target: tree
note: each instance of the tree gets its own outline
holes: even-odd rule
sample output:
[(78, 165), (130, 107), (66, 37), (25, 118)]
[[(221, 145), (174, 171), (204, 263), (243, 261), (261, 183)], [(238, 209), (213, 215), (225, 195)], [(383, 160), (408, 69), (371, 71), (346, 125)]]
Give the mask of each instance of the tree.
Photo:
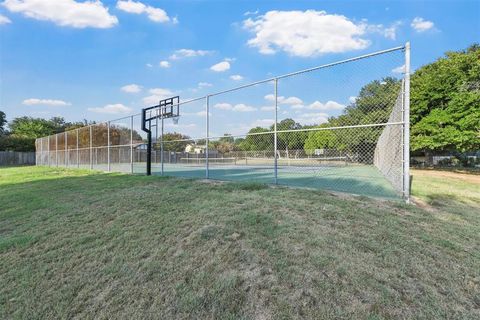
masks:
[(247, 135), (244, 140), (239, 143), (239, 149), (245, 151), (268, 151), (274, 150), (274, 140), (273, 133), (265, 133), (271, 131), (265, 128), (259, 127), (254, 128), (250, 129)]
[[(315, 149), (333, 149), (338, 147), (338, 143), (337, 136), (333, 130), (320, 130), (316, 131), (310, 131), (306, 140), (305, 139), (304, 148), (307, 154), (310, 155), (314, 154)], [(328, 127), (328, 124), (323, 124), (317, 127), (324, 128)]]
[(57, 133), (56, 126), (54, 122), (44, 119), (40, 118), (36, 118), (24, 116), (13, 119), (9, 124), (10, 129), (10, 133), (18, 137), (31, 138), (38, 138), (46, 136)]
[[(6, 150), (27, 151), (35, 151), (35, 139), (52, 135), (73, 129), (79, 128), (92, 123), (86, 120), (78, 122), (67, 122), (61, 117), (54, 117), (49, 120), (25, 116), (15, 118), (9, 123), (10, 131), (8, 136), (4, 137), (0, 147)], [(104, 138), (106, 142), (106, 128), (99, 127), (93, 135), (93, 141), (94, 145), (99, 146), (103, 143)], [(90, 139), (88, 131), (81, 131), (79, 134), (79, 143), (81, 147), (89, 146)], [(63, 137), (60, 137), (59, 146), (64, 147), (64, 142)], [(70, 139), (68, 141), (69, 146), (72, 146)]]
[(444, 151), (477, 151), (480, 147), (480, 46), (476, 44), (465, 50), (457, 52), (447, 52), (445, 56), (432, 63), (419, 68), (411, 77), (411, 147), (413, 151), (420, 150), (425, 152), (428, 160), (433, 152)]
[[(289, 150), (296, 149), (303, 149), (305, 140), (308, 136), (307, 132), (297, 131), (295, 132), (279, 132), (277, 135), (277, 148), (285, 150), (286, 157), (289, 157)], [(298, 130), (303, 127), (292, 119), (288, 118), (280, 121), (277, 125), (277, 131)], [(272, 125), (270, 130), (274, 130), (274, 125)]]
[(6, 134), (6, 130), (5, 125), (7, 124), (6, 115), (3, 111), (0, 111), (0, 136), (1, 136)]
[(209, 148), (214, 149), (218, 151), (222, 154), (226, 154), (227, 153), (235, 150), (236, 146), (234, 137), (230, 134), (224, 134), (224, 136), (220, 138), (218, 139), (220, 140), (210, 142), (209, 147)]
[[(166, 133), (163, 135), (164, 147), (164, 151), (184, 152), (187, 145), (189, 144), (193, 144), (194, 142), (190, 137), (182, 134), (180, 133), (175, 132), (171, 133)], [(157, 141), (157, 142), (154, 147), (158, 150), (160, 149), (160, 141)]]
[[(365, 124), (384, 123), (388, 121), (390, 114), (401, 91), (401, 81), (395, 78), (389, 77), (378, 80), (375, 80), (362, 87), (355, 101), (345, 108), (343, 114), (337, 117), (328, 118), (328, 122), (319, 126), (321, 128), (336, 127), (340, 127)], [(377, 127), (367, 127), (362, 129), (351, 128), (328, 130), (322, 130), (310, 132), (307, 136), (304, 147), (306, 153), (311, 154), (317, 149), (334, 149), (340, 151), (357, 155), (359, 161), (370, 163), (372, 161), (374, 150), (382, 129)]]

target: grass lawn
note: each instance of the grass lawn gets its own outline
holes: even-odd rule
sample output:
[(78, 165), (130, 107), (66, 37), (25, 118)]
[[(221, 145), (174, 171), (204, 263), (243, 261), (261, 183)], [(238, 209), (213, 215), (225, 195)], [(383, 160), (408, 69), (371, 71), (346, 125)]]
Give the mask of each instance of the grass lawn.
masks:
[(451, 319), (479, 319), (480, 312), (480, 176), (431, 171), (414, 171), (413, 192), (419, 205), (406, 205), (402, 203), (309, 190), (240, 183), (221, 183), (173, 178), (150, 177), (37, 167), (0, 168), (0, 318), (37, 319), (53, 318), (104, 319), (284, 319), (297, 318), (320, 319), (446, 318)]

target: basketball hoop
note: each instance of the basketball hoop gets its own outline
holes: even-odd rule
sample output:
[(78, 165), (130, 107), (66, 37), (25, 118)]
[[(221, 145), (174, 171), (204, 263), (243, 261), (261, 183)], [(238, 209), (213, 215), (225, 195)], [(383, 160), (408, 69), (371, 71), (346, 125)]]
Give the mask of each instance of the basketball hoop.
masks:
[(175, 116), (171, 118), (173, 122), (174, 125), (177, 125), (179, 120), (179, 116)]

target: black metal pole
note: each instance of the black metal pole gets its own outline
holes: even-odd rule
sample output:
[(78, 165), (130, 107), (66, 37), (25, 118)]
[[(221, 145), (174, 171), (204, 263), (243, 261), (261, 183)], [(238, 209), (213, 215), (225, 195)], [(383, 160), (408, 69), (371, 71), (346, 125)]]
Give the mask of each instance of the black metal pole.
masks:
[(146, 175), (151, 175), (151, 139), (150, 120), (149, 123), (149, 128), (147, 129), (145, 125), (147, 120), (146, 117), (146, 113), (147, 109), (142, 109), (142, 130), (147, 133), (147, 157), (146, 166), (147, 164), (146, 171)]
[(151, 147), (151, 143), (152, 135), (150, 130), (147, 134), (147, 159), (146, 163), (147, 163), (146, 173), (147, 175), (151, 175), (151, 153), (152, 149)]

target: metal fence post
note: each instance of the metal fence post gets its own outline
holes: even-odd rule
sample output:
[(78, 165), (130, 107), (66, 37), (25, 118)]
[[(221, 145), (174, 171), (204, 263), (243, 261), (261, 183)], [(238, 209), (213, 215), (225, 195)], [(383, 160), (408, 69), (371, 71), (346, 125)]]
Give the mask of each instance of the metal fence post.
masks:
[(93, 161), (92, 144), (92, 126), (90, 126), (89, 129), (89, 147), (90, 163), (90, 168), (92, 171), (93, 167)]
[(274, 126), (274, 183), (277, 184), (278, 182), (278, 170), (277, 149), (277, 132), (278, 112), (278, 81), (277, 77), (274, 81), (274, 85), (275, 105), (275, 110), (274, 121), (275, 119)]
[(133, 175), (134, 170), (133, 169), (133, 162), (134, 158), (133, 151), (133, 125), (134, 119), (133, 121), (133, 116), (131, 116), (131, 120), (130, 141), (130, 170)]
[(404, 108), (404, 125), (404, 164), (403, 162), (404, 169), (404, 181), (403, 185), (404, 191), (404, 198), (408, 204), (410, 200), (410, 175), (409, 171), (410, 159), (410, 119), (410, 42), (407, 42), (405, 46), (405, 85)]
[(164, 173), (164, 118), (162, 113), (161, 116), (161, 157), (161, 174), (163, 177)]
[[(155, 120), (156, 121), (155, 126), (155, 146), (158, 146), (158, 117), (156, 117)], [(158, 163), (157, 151), (155, 147), (154, 148), (154, 163)]]
[(209, 179), (209, 146), (208, 148), (209, 142), (209, 97), (211, 96), (207, 95), (206, 98), (206, 107), (205, 105), (206, 111), (206, 127), (205, 156), (206, 180), (207, 179)]
[(111, 171), (110, 156), (110, 121), (108, 121), (107, 124), (107, 171), (109, 172)]

